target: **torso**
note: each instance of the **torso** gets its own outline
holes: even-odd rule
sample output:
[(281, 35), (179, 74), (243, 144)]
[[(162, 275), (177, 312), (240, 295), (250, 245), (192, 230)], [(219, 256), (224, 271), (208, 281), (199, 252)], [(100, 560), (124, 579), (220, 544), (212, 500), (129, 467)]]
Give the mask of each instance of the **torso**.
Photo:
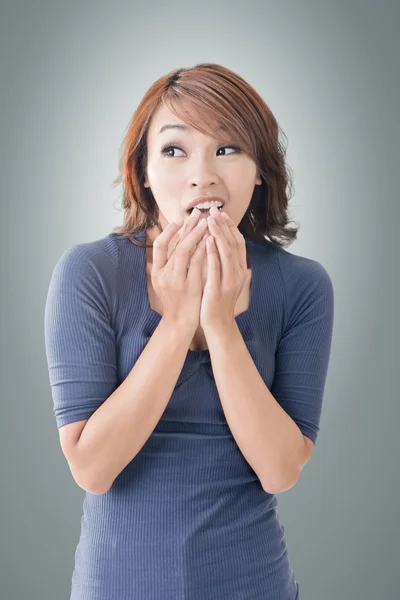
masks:
[[(246, 280), (241, 293), (237, 301), (235, 309), (235, 317), (245, 311), (249, 308), (251, 289), (252, 270), (248, 262), (248, 276)], [(161, 315), (163, 314), (163, 307), (155, 291), (151, 282), (151, 272), (152, 264), (148, 259), (146, 262), (146, 275), (148, 295), (151, 308)], [(206, 350), (209, 348), (202, 328), (199, 326), (194, 335), (188, 348), (193, 351)], [(149, 253), (147, 258), (150, 258)]]

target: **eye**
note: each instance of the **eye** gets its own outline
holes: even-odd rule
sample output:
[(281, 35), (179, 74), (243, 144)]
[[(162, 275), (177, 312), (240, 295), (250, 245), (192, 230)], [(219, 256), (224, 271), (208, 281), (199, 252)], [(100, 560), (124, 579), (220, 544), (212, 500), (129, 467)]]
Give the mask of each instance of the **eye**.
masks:
[[(167, 156), (167, 154), (170, 150), (177, 149), (182, 151), (182, 149), (175, 145), (167, 145), (169, 144), (162, 146), (161, 153), (165, 156)], [(173, 157), (172, 155), (168, 155), (168, 157)]]
[(233, 153), (240, 153), (241, 151), (241, 150), (238, 146), (230, 145), (232, 146), (227, 145), (225, 146), (221, 146), (217, 149), (219, 150), (222, 149), (229, 148), (233, 149), (235, 152)]
[[(166, 154), (171, 150), (176, 149), (183, 151), (180, 147), (170, 142), (170, 143), (165, 144), (161, 149), (161, 153), (165, 156), (169, 158), (173, 158), (174, 156)], [(233, 145), (228, 145), (224, 146), (220, 146), (217, 150), (225, 149), (226, 148), (230, 148), (234, 150), (234, 153), (240, 153), (241, 151), (240, 147)]]

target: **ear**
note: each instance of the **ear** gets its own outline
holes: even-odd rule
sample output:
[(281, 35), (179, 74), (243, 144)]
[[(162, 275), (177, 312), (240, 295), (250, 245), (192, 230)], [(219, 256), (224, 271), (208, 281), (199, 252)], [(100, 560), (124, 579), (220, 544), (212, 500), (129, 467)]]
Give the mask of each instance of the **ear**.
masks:
[(257, 172), (256, 181), (256, 185), (260, 185), (262, 184), (262, 180), (260, 176), (258, 170)]

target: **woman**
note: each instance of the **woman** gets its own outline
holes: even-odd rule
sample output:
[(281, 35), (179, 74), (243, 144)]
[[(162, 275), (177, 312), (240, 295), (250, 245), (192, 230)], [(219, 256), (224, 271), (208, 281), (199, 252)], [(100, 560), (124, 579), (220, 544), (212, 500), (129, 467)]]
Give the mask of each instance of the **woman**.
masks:
[(330, 276), (319, 262), (287, 252), (283, 247), (296, 239), (297, 230), (288, 228), (288, 170), (276, 120), (262, 98), (237, 74), (216, 64), (208, 63), (170, 73), (156, 82), (146, 94), (135, 113), (125, 137), (117, 183), (123, 183), (124, 224), (102, 239), (71, 246), (60, 258), (51, 277), (45, 312), (45, 340), (52, 394), (61, 445), (76, 483), (86, 491), (72, 581), (71, 600), (298, 600), (300, 596), (277, 511), (276, 494), (293, 486), (312, 453), (318, 432), (333, 329), (333, 290)]

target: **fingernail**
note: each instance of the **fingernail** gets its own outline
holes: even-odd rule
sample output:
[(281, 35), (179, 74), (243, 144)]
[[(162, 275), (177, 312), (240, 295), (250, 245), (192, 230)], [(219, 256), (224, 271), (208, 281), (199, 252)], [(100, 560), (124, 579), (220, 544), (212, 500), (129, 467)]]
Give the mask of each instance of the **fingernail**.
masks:
[(211, 207), (210, 211), (210, 215), (215, 216), (216, 216), (221, 213), (219, 211), (214, 205), (213, 207)]
[(203, 227), (206, 225), (206, 220), (207, 219), (204, 218), (200, 219), (196, 226)]
[(194, 209), (190, 215), (192, 217), (197, 217), (197, 216), (200, 212), (200, 210), (196, 208), (194, 208)]

